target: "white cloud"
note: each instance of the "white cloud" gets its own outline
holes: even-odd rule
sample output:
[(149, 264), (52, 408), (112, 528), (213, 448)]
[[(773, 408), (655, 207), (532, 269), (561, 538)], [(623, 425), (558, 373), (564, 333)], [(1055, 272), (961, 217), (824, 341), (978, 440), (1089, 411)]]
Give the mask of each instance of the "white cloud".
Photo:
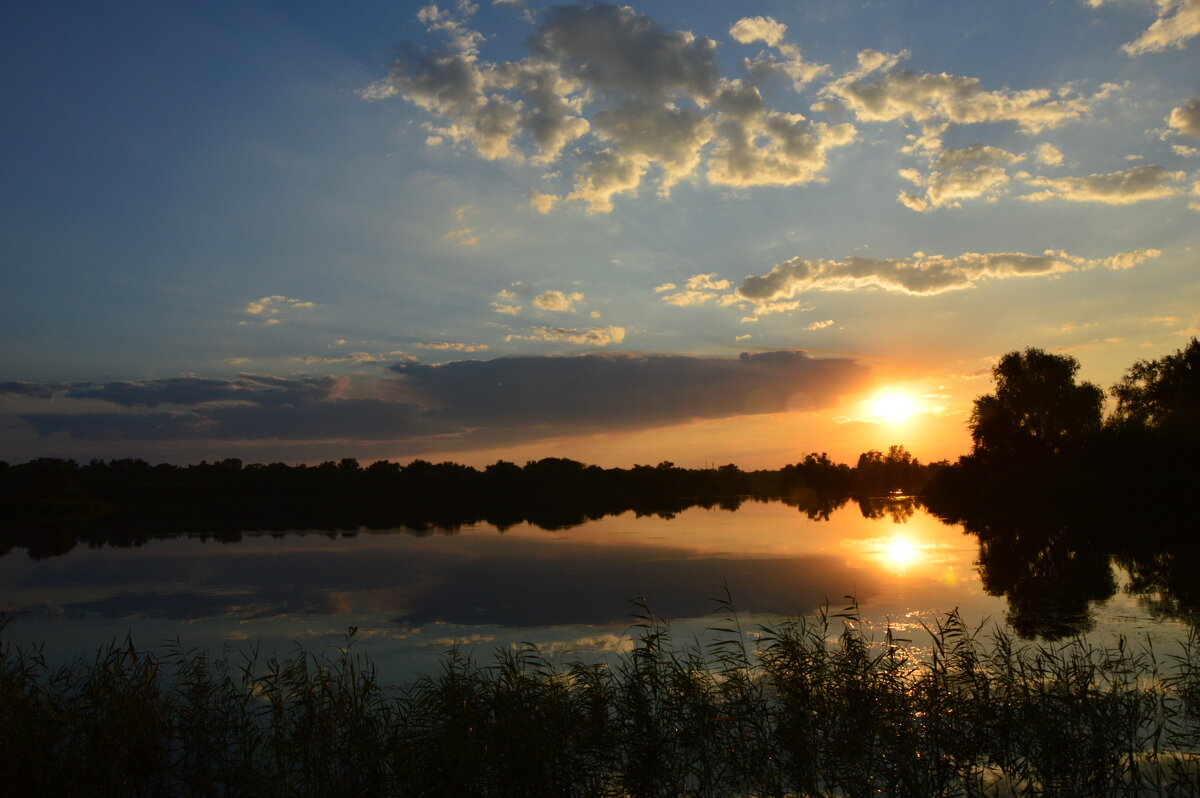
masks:
[(1035, 148), (1033, 155), (1036, 161), (1041, 164), (1048, 166), (1055, 166), (1060, 165), (1063, 161), (1063, 153), (1056, 147), (1049, 143), (1042, 143)]
[(559, 197), (553, 194), (543, 193), (533, 189), (530, 193), (530, 205), (542, 215), (550, 213), (559, 201)]
[(825, 320), (814, 322), (804, 328), (809, 331), (817, 331), (832, 326), (835, 322), (832, 320)]
[(605, 346), (612, 343), (621, 343), (624, 339), (626, 331), (623, 327), (615, 326), (610, 326), (602, 328), (593, 328), (571, 329), (556, 327), (530, 327), (528, 334), (514, 334), (506, 335), (504, 340), (508, 342), (517, 341), (534, 341), (563, 342), (582, 345)]
[(435, 350), (454, 351), (470, 353), (483, 352), (488, 351), (490, 347), (485, 344), (451, 342), (429, 341), (415, 343), (414, 345), (418, 347)]
[(738, 187), (774, 185), (796, 185), (817, 180), (827, 164), (827, 154), (830, 149), (850, 144), (858, 132), (851, 124), (808, 123), (802, 116), (768, 110), (756, 88), (742, 81), (726, 81), (715, 102), (717, 135), (708, 161), (707, 179), (711, 184)]
[(960, 207), (961, 200), (992, 196), (1010, 180), (1004, 166), (1020, 160), (1020, 156), (999, 148), (977, 143), (964, 148), (936, 150), (930, 161), (931, 171), (925, 175), (914, 169), (900, 170), (900, 176), (925, 189), (924, 197), (914, 196), (902, 191), (897, 198), (900, 203), (912, 210), (920, 212), (942, 207)]
[(246, 320), (238, 323), (243, 325), (259, 323), (265, 326), (277, 326), (295, 318), (295, 311), (309, 310), (315, 308), (315, 303), (279, 295), (271, 295), (248, 302), (243, 311), (249, 315), (255, 317), (254, 321)]
[[(1150, 26), (1132, 41), (1123, 45), (1121, 49), (1130, 56), (1135, 56), (1149, 52), (1157, 52), (1170, 48), (1182, 49), (1187, 41), (1200, 34), (1200, 0), (1156, 0), (1158, 17)], [(1096, 1), (1090, 5), (1100, 5)]]
[(789, 80), (796, 91), (801, 91), (807, 84), (828, 71), (828, 66), (805, 61), (800, 48), (783, 40), (788, 26), (770, 17), (758, 17), (742, 18), (729, 29), (729, 36), (741, 44), (749, 44), (760, 41), (778, 51), (780, 59), (763, 52), (753, 59), (743, 59), (743, 66), (752, 76), (759, 79), (771, 76), (779, 76)]
[(749, 44), (757, 41), (761, 41), (770, 46), (776, 46), (782, 41), (787, 29), (786, 25), (777, 21), (771, 17), (758, 16), (743, 18), (734, 23), (729, 30), (729, 35), (736, 41), (743, 44)]
[(1115, 205), (1126, 204), (1178, 195), (1179, 189), (1175, 184), (1186, 178), (1183, 171), (1169, 171), (1157, 165), (1143, 165), (1112, 173), (1094, 174), (1084, 177), (1049, 178), (1041, 177), (1030, 177), (1025, 180), (1030, 185), (1045, 190), (1022, 196), (1022, 200), (1037, 201), (1060, 199), (1076, 202), (1095, 202)]
[[(676, 293), (666, 294), (662, 298), (665, 303), (676, 306), (691, 306), (703, 304), (720, 297), (720, 292), (729, 290), (730, 284), (728, 280), (718, 280), (715, 273), (693, 275), (687, 279), (684, 289)], [(666, 284), (655, 289), (658, 294), (675, 288), (675, 284)]]
[[(668, 31), (651, 18), (625, 7), (598, 5), (551, 7), (528, 42), (528, 58), (498, 63), (483, 62), (478, 54), (483, 38), (466, 27), (466, 11), (456, 16), (430, 5), (417, 15), (431, 33), (449, 38), (449, 47), (429, 53), (411, 53), (393, 63), (387, 76), (360, 92), (364, 100), (402, 98), (427, 112), (433, 121), (425, 123), (431, 141), (470, 145), (481, 157), (548, 165), (561, 159), (571, 144), (572, 189), (564, 194), (531, 190), (530, 206), (547, 214), (564, 200), (581, 202), (591, 214), (611, 212), (615, 196), (636, 194), (644, 180), (652, 180), (662, 198), (681, 180), (696, 179), (723, 186), (795, 185), (820, 179), (830, 149), (850, 143), (857, 133), (852, 125), (812, 124), (799, 115), (770, 110), (751, 82), (723, 79), (717, 70), (715, 41), (684, 31)], [(741, 20), (730, 33), (745, 44), (760, 40), (776, 51), (745, 62), (753, 76), (773, 72), (787, 77), (798, 89), (827, 68), (804, 61), (798, 48), (784, 41), (785, 26), (766, 17)], [(463, 225), (446, 236), (461, 245), (478, 245), (474, 231)]]
[(516, 293), (507, 289), (503, 289), (496, 294), (497, 299), (490, 303), (491, 308), (498, 313), (509, 315), (518, 315), (523, 307), (518, 303), (519, 299)]
[(400, 350), (383, 353), (351, 352), (341, 356), (295, 356), (290, 359), (310, 365), (317, 364), (346, 363), (366, 364), (379, 363), (394, 363), (406, 357), (406, 353)]
[(810, 291), (851, 291), (874, 288), (917, 296), (928, 296), (972, 287), (982, 280), (1052, 275), (1100, 267), (1112, 269), (1128, 268), (1161, 254), (1159, 250), (1144, 249), (1100, 259), (1089, 259), (1050, 249), (1039, 256), (1022, 253), (966, 253), (953, 257), (920, 254), (907, 258), (881, 259), (852, 257), (840, 260), (794, 258), (776, 265), (765, 275), (747, 277), (736, 291), (740, 298), (763, 306), (785, 301)]
[(1194, 98), (1173, 109), (1167, 119), (1167, 124), (1179, 134), (1196, 138), (1200, 138), (1200, 98)]
[(962, 124), (1013, 121), (1025, 132), (1036, 133), (1082, 117), (1091, 110), (1093, 100), (1106, 98), (1119, 87), (1107, 83), (1090, 99), (1064, 90), (1055, 92), (1045, 89), (1033, 89), (1020, 91), (986, 90), (978, 78), (946, 74), (920, 73), (906, 70), (890, 72), (872, 82), (864, 82), (861, 78), (877, 69), (887, 69), (897, 58), (869, 51), (865, 61), (860, 53), (860, 69), (828, 84), (819, 92), (822, 98), (836, 101), (853, 112), (860, 121), (882, 122), (908, 118), (917, 122), (933, 120)]
[(577, 292), (567, 294), (559, 290), (548, 290), (535, 297), (532, 303), (540, 309), (547, 311), (572, 313), (576, 312), (575, 304), (584, 300), (584, 294)]

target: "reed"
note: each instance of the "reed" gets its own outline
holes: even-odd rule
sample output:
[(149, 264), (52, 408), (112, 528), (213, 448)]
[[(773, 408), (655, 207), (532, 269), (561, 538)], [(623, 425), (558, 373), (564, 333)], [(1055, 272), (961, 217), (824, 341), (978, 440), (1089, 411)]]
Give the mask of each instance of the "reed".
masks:
[(1019, 643), (1002, 631), (971, 629), (953, 612), (926, 629), (919, 646), (888, 631), (879, 641), (863, 630), (855, 605), (746, 632), (726, 595), (710, 641), (675, 642), (670, 626), (639, 604), (632, 650), (605, 663), (578, 661), (559, 667), (531, 645), (500, 651), (483, 663), (461, 649), (448, 652), (437, 671), (398, 687), (384, 687), (370, 661), (355, 651), (353, 628), (342, 645), (314, 655), (298, 647), (285, 657), (265, 656), (254, 647), (210, 653), (170, 645), (148, 652), (126, 640), (62, 668), (48, 665), (40, 650), (0, 644), (0, 791), (10, 795), (821, 796), (1112, 796), (1200, 794), (1200, 641), (1194, 636), (1170, 653), (1121, 641), (1110, 647), (1078, 639), (1056, 645)]

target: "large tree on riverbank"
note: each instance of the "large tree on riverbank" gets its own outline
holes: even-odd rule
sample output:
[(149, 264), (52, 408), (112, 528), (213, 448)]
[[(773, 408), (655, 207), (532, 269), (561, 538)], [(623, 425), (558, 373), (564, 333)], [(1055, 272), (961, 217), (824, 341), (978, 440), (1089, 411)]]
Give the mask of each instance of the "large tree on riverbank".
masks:
[(1156, 360), (1140, 360), (1131, 367), (1121, 381), (1112, 387), (1111, 392), (1118, 402), (1113, 419), (1117, 425), (1139, 427), (1175, 435), (1200, 436), (1200, 341), (1193, 337), (1184, 349)]
[(1079, 362), (1071, 356), (1051, 354), (1039, 348), (1029, 348), (1022, 352), (1013, 351), (1003, 356), (993, 370), (997, 392), (976, 398), (969, 426), (976, 455), (987, 457), (1029, 457), (1060, 453), (1101, 426), (1103, 393), (1099, 387), (1089, 382), (1075, 383), (1075, 376), (1079, 368)]

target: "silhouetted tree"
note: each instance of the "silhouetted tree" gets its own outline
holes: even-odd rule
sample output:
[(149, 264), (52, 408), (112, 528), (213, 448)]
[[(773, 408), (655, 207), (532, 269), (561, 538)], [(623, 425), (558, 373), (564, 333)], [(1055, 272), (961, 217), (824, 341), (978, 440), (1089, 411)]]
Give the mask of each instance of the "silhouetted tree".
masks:
[(993, 371), (997, 392), (976, 398), (969, 426), (977, 456), (1024, 457), (1059, 453), (1100, 428), (1103, 393), (1099, 387), (1089, 382), (1076, 384), (1074, 379), (1080, 365), (1072, 356), (1050, 354), (1041, 349), (1029, 348), (1022, 352), (1011, 352), (1003, 356)]
[(1118, 426), (1136, 426), (1167, 433), (1200, 436), (1200, 342), (1193, 336), (1185, 348), (1156, 360), (1140, 360), (1131, 366), (1121, 381), (1111, 388), (1111, 394), (1118, 400), (1113, 419)]

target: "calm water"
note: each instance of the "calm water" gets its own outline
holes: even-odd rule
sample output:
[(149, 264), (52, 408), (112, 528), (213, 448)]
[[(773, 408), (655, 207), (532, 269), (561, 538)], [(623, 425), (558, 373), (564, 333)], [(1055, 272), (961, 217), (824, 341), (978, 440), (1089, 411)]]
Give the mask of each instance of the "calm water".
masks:
[[(970, 622), (1004, 624), (1013, 612), (1055, 612), (985, 590), (1005, 584), (1003, 575), (991, 574), (977, 538), (910, 505), (894, 504), (880, 508), (883, 518), (867, 518), (853, 501), (819, 522), (780, 502), (747, 502), (735, 511), (693, 507), (669, 519), (625, 513), (554, 531), (522, 523), (502, 531), (483, 523), (451, 532), (414, 531), (246, 533), (233, 544), (185, 536), (151, 540), (134, 548), (76, 546), (67, 554), (35, 561), (19, 548), (0, 558), (0, 605), (16, 616), (5, 635), (16, 643), (44, 642), (47, 656), (61, 660), (130, 634), (139, 647), (177, 639), (187, 648), (257, 643), (263, 651), (287, 652), (298, 644), (313, 650), (341, 642), (348, 627), (357, 625), (360, 649), (369, 652), (387, 679), (435, 668), (438, 654), (453, 645), (471, 648), (484, 660), (498, 647), (529, 641), (556, 657), (596, 657), (628, 646), (635, 598), (642, 596), (656, 615), (670, 620), (678, 642), (701, 636), (717, 621), (715, 601), (727, 585), (747, 631), (785, 616), (813, 613), (826, 602), (837, 612), (853, 594), (867, 623), (880, 630), (889, 623), (921, 639), (919, 624), (957, 607)], [(1186, 635), (1186, 626), (1155, 611), (1162, 597), (1131, 595), (1128, 574), (1106, 560), (1089, 572), (1104, 588), (1069, 599), (1068, 627), (1105, 636), (1125, 635), (1163, 643)]]

